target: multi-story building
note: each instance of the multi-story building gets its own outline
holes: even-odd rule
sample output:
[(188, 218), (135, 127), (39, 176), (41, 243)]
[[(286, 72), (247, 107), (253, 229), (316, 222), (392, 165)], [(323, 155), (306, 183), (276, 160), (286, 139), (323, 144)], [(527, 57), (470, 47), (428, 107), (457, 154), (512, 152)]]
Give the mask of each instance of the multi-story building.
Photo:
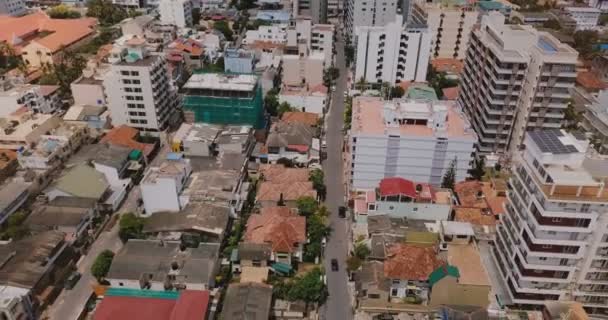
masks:
[(344, 0), (344, 22), (345, 30), (344, 34), (351, 39), (355, 36), (355, 29), (358, 27), (372, 27), (376, 26), (381, 27), (395, 21), (397, 9), (398, 0), (377, 1), (357, 0)]
[(604, 12), (608, 11), (608, 1), (606, 0), (590, 0), (588, 4), (589, 4), (590, 7), (597, 8)]
[(226, 48), (224, 52), (224, 71), (227, 73), (253, 73), (254, 67), (254, 53), (251, 51), (241, 49), (233, 48)]
[(608, 90), (604, 90), (599, 93), (598, 97), (594, 99), (593, 103), (585, 106), (586, 108), (581, 126), (585, 131), (593, 134), (592, 141), (596, 150), (602, 154), (608, 154)]
[(257, 76), (253, 75), (235, 75), (208, 73), (194, 73), (182, 88), (184, 92), (184, 114), (186, 121), (191, 123), (198, 122), (217, 124), (249, 125), (255, 128), (263, 127), (263, 94)]
[(32, 112), (37, 113), (51, 114), (57, 112), (61, 107), (61, 101), (58, 92), (59, 86), (49, 85), (42, 85), (20, 84), (12, 85), (9, 80), (0, 84), (0, 105), (2, 105), (2, 109), (0, 112), (0, 116), (4, 117), (14, 112), (23, 107)]
[(602, 12), (600, 9), (591, 7), (565, 7), (564, 10), (566, 14), (576, 21), (576, 30), (589, 30), (594, 29), (597, 27), (600, 16)]
[(399, 100), (386, 101), (375, 97), (358, 97), (353, 100), (352, 122), (346, 162), (351, 190), (367, 190), (375, 188), (384, 177), (405, 177), (419, 182), (439, 185), (445, 172), (455, 160), (456, 181), (464, 180), (470, 167), (476, 136), (463, 114), (451, 102), (443, 101), (432, 102)]
[(605, 187), (608, 159), (588, 152), (588, 141), (583, 137), (567, 133), (561, 129), (529, 131), (524, 140), (525, 148), (516, 155), (513, 175), (510, 182), (512, 188), (507, 192), (506, 213), (501, 215), (493, 255), (501, 279), (505, 287), (506, 296), (500, 297), (502, 303), (508, 305), (541, 305), (547, 300), (573, 300), (581, 303), (590, 315), (605, 317), (608, 313), (608, 293), (606, 289), (608, 259), (608, 191)]
[(5, 15), (15, 16), (19, 16), (24, 15), (27, 11), (25, 4), (25, 1), (21, 0), (0, 0), (0, 14)]
[(149, 53), (144, 45), (145, 41), (141, 38), (133, 37), (125, 42), (124, 46), (116, 45), (112, 50), (109, 60), (111, 64), (109, 72), (105, 75), (104, 84), (106, 92), (108, 105), (112, 118), (112, 122), (114, 126), (127, 125), (154, 134), (166, 129), (178, 115), (179, 103), (176, 93), (169, 84), (169, 75), (166, 62), (163, 56)]
[(520, 144), (526, 131), (545, 128), (557, 128), (561, 126), (570, 96), (569, 89), (574, 86), (576, 76), (575, 67), (578, 54), (574, 49), (564, 44), (548, 33), (536, 31), (532, 26), (504, 24), (504, 16), (497, 12), (491, 12), (482, 17), (481, 26), (473, 31), (465, 59), (465, 64), (461, 79), (458, 102), (469, 118), (479, 138), (478, 149), (481, 153), (506, 152), (509, 147), (516, 149)]
[(183, 28), (192, 26), (192, 2), (189, 0), (161, 0), (159, 4), (160, 18), (161, 23), (168, 25), (174, 25), (180, 28)]
[(432, 34), (426, 26), (410, 25), (405, 27), (402, 23), (402, 17), (397, 15), (394, 22), (390, 22), (384, 26), (368, 27), (356, 27), (355, 32), (355, 81), (362, 79), (369, 83), (379, 83), (388, 82), (393, 84), (403, 81), (412, 81), (421, 82), (425, 81), (430, 57)]
[(412, 5), (412, 9), (411, 16), (412, 22), (419, 24), (426, 24), (433, 35), (432, 46), (432, 54), (434, 58), (464, 58), (470, 35), (474, 26), (478, 21), (479, 12), (472, 5), (466, 4), (462, 6), (452, 3), (427, 3), (419, 2)]
[(0, 149), (18, 150), (24, 147), (27, 147), (39, 141), (41, 136), (61, 125), (61, 119), (55, 116), (46, 114), (35, 114), (32, 112), (26, 112), (24, 113), (16, 113), (0, 119)]
[(331, 24), (313, 24), (311, 28), (310, 37), (310, 46), (311, 50), (315, 51), (319, 51), (323, 52), (325, 59), (325, 66), (329, 68), (332, 64), (334, 44), (334, 40), (335, 26)]
[(151, 167), (144, 176), (141, 182), (141, 193), (146, 215), (150, 215), (156, 212), (165, 211), (177, 212), (184, 208), (187, 203), (183, 198), (182, 194), (188, 183), (192, 171), (192, 167), (189, 159), (181, 159), (175, 160), (167, 160), (157, 167)]
[(267, 26), (261, 26), (256, 30), (247, 30), (245, 37), (241, 42), (246, 45), (253, 44), (258, 41), (269, 42), (277, 44), (285, 44), (287, 40), (287, 32), (288, 24), (275, 24)]

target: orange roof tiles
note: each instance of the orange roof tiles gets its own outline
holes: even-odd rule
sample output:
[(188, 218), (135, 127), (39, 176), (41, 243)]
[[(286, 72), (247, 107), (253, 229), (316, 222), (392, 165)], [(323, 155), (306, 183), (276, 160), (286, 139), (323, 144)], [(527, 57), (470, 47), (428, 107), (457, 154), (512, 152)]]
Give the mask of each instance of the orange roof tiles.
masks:
[(277, 183), (273, 182), (263, 181), (257, 193), (257, 201), (279, 201), (282, 193), (284, 201), (294, 201), (301, 197), (309, 196), (315, 198), (316, 198), (316, 193), (312, 186), (312, 182), (298, 182), (286, 181)]
[(459, 91), (459, 87), (457, 86), (455, 87), (446, 88), (442, 89), (443, 97), (444, 100), (456, 100), (458, 96)]
[(504, 213), (503, 203), (507, 200), (504, 195), (499, 195), (497, 191), (493, 188), (491, 184), (487, 182), (471, 181), (465, 181), (456, 184), (454, 190), (460, 202), (460, 207), (486, 209), (495, 215)]
[(436, 71), (441, 72), (455, 73), (459, 74), (462, 72), (464, 65), (462, 61), (457, 59), (447, 58), (439, 58), (431, 60), (431, 64)]
[(427, 281), (430, 274), (439, 267), (446, 263), (438, 259), (435, 247), (427, 247), (404, 244), (397, 244), (388, 248), (385, 262), (384, 263), (384, 272), (385, 276), (392, 279), (411, 280)]
[(288, 168), (281, 164), (261, 164), (258, 171), (263, 177), (264, 181), (273, 182), (305, 182), (309, 181), (310, 170), (303, 168)]
[(454, 221), (461, 222), (467, 222), (473, 225), (484, 226), (494, 226), (497, 224), (497, 220), (494, 215), (490, 214), (484, 214), (483, 210), (479, 208), (474, 208), (458, 207), (454, 209)]
[(296, 112), (285, 112), (280, 120), (288, 123), (292, 123), (297, 122), (309, 125), (310, 126), (316, 126), (320, 117), (316, 113), (304, 112), (294, 111)]
[(601, 81), (593, 72), (579, 72), (577, 75), (576, 83), (586, 89), (595, 91), (596, 90), (602, 90), (607, 88), (608, 86), (605, 82)]
[[(69, 46), (82, 39), (90, 35), (94, 32), (93, 28), (97, 24), (97, 20), (93, 18), (69, 19), (52, 19), (43, 12), (40, 11), (26, 16), (18, 17), (0, 16), (0, 41), (5, 41), (13, 45), (19, 51), (31, 42), (35, 42), (47, 48), (53, 52), (59, 51), (64, 46)], [(18, 44), (17, 39), (24, 40)]]
[(176, 50), (189, 53), (191, 55), (198, 56), (202, 55), (204, 51), (203, 46), (199, 42), (192, 39), (179, 39), (175, 41), (174, 41), (172, 45), (172, 48)]
[(136, 141), (136, 137), (140, 134), (138, 130), (125, 125), (121, 125), (123, 126), (116, 127), (111, 130), (101, 139), (100, 143), (107, 143), (139, 150), (143, 152), (148, 157), (155, 147), (151, 144), (143, 143)]
[(269, 243), (275, 252), (292, 252), (298, 247), (294, 244), (303, 244), (306, 240), (306, 218), (297, 214), (287, 207), (269, 207), (262, 208), (260, 214), (255, 214), (251, 215), (247, 223), (247, 227), (245, 235), (245, 242), (260, 243)]

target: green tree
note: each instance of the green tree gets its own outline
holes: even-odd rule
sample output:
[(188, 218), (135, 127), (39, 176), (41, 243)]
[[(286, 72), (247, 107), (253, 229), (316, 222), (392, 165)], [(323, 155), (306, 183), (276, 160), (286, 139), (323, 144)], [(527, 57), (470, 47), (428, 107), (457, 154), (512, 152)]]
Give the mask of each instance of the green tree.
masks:
[(134, 239), (143, 238), (143, 234), (144, 218), (137, 217), (134, 213), (126, 213), (121, 216), (119, 224), (119, 236), (122, 241), (126, 242), (130, 239)]
[(27, 226), (24, 222), (27, 216), (24, 212), (20, 211), (14, 213), (8, 218), (5, 226), (0, 233), (0, 239), (3, 240), (10, 240), (8, 239), (17, 240), (23, 238), (29, 234), (29, 230)]
[(405, 94), (405, 90), (401, 87), (399, 86), (395, 86), (390, 89), (390, 98), (400, 98)]
[(276, 93), (272, 90), (270, 90), (264, 99), (264, 103), (266, 111), (272, 116), (278, 116), (279, 102), (278, 98), (277, 93)]
[(355, 244), (354, 249), (354, 256), (355, 256), (361, 260), (365, 260), (369, 255), (371, 251), (367, 245), (363, 242), (359, 242)]
[(321, 256), (322, 250), (322, 245), (321, 245), (323, 238), (328, 237), (331, 231), (331, 228), (327, 226), (327, 216), (323, 213), (318, 210), (314, 214), (307, 217), (306, 221), (306, 225), (309, 243), (305, 245), (304, 250), (304, 261), (309, 262), (315, 262), (316, 258)]
[(582, 30), (574, 33), (573, 37), (574, 39), (574, 44), (575, 48), (583, 58), (590, 58), (595, 51), (597, 51), (596, 45), (598, 41), (599, 37), (598, 32), (594, 30)]
[(324, 304), (326, 301), (329, 294), (326, 286), (322, 278), (323, 274), (320, 268), (316, 267), (304, 275), (295, 278), (291, 287), (287, 293), (288, 300), (293, 301), (303, 301), (308, 305), (309, 303)]
[(128, 10), (127, 14), (129, 18), (134, 18), (143, 15), (143, 13), (142, 12), (131, 8), (131, 9)]
[(213, 26), (214, 29), (219, 31), (225, 36), (227, 41), (232, 41), (233, 37), (233, 32), (228, 23), (227, 21), (222, 20), (214, 23)]
[(427, 76), (427, 80), (429, 84), (435, 91), (438, 97), (442, 97), (444, 88), (454, 87), (458, 85), (458, 81), (454, 79), (450, 79), (446, 77), (446, 72), (439, 72), (431, 65), (429, 65)]
[(345, 61), (347, 66), (351, 64), (354, 60), (354, 47), (350, 45), (346, 45), (344, 48)]
[(453, 190), (454, 188), (456, 176), (456, 167), (455, 169), (456, 163), (456, 159), (455, 159), (451, 161), (451, 162), (443, 177), (441, 184), (442, 189), (443, 188), (451, 189)]
[(219, 57), (214, 63), (206, 63), (203, 69), (205, 72), (218, 73), (223, 73), (225, 69), (224, 66), (224, 59), (223, 57)]
[(347, 269), (350, 273), (351, 272), (358, 270), (361, 266), (363, 262), (361, 259), (356, 256), (350, 256), (346, 261)]
[(114, 256), (113, 252), (109, 250), (104, 250), (97, 256), (94, 262), (91, 267), (91, 274), (100, 282), (107, 274), (111, 266), (112, 261)]
[(561, 28), (561, 26), (558, 20), (554, 19), (550, 19), (543, 23), (543, 27), (546, 28), (548, 28), (556, 30), (560, 30)]
[(481, 181), (483, 177), (485, 174), (485, 157), (480, 157), (480, 158), (473, 161), (473, 167), (469, 172), (472, 178), (476, 180)]
[(320, 201), (324, 201), (326, 196), (326, 187), (324, 181), (324, 172), (320, 169), (313, 169), (312, 171), (311, 169), (309, 176), (309, 180), (311, 181)]
[(127, 18), (128, 14), (126, 10), (118, 5), (114, 5), (110, 0), (89, 0), (87, 3), (87, 16), (97, 18), (101, 25), (113, 25)]
[(279, 118), (286, 112), (294, 111), (297, 110), (293, 107), (287, 102), (283, 102), (278, 106), (278, 110), (277, 110)]
[(76, 19), (81, 17), (81, 14), (77, 11), (73, 10), (68, 6), (64, 4), (60, 4), (51, 8), (47, 11), (47, 13), (51, 18), (56, 19)]
[(60, 94), (64, 98), (71, 96), (71, 91), (70, 87), (71, 83), (80, 77), (85, 66), (86, 62), (84, 58), (74, 51), (70, 50), (64, 50), (63, 53), (59, 57), (58, 61), (51, 65), (47, 65), (42, 68), (43, 74), (38, 83), (45, 85), (58, 85)]
[(347, 97), (345, 101), (344, 120), (344, 128), (346, 129), (350, 129), (352, 120), (352, 97)]
[(575, 109), (573, 101), (570, 101), (564, 113), (564, 119), (563, 128), (570, 130), (576, 129), (581, 121), (582, 119), (582, 114)]
[(315, 198), (308, 196), (304, 196), (306, 197), (301, 197), (296, 200), (296, 204), (299, 214), (303, 216), (307, 216), (307, 217), (312, 215), (317, 211), (318, 207), (318, 203)]

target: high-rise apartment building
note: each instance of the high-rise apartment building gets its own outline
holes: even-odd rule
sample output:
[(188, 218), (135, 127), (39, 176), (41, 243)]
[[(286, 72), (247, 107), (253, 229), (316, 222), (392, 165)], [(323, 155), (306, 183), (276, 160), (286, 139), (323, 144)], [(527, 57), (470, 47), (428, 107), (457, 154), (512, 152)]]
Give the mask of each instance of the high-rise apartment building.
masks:
[(396, 20), (397, 12), (397, 4), (399, 0), (344, 0), (345, 2), (344, 12), (345, 26), (345, 30), (344, 34), (348, 37), (353, 37), (356, 27), (370, 27), (377, 26), (382, 27)]
[(468, 3), (461, 5), (449, 2), (435, 3), (418, 2), (412, 5), (411, 18), (412, 22), (419, 24), (426, 24), (433, 35), (432, 58), (449, 58), (462, 59), (465, 55), (470, 35), (474, 26), (478, 21), (479, 13), (474, 6)]
[(505, 152), (510, 149), (515, 150), (520, 145), (526, 131), (547, 128), (560, 128), (570, 96), (569, 89), (574, 86), (576, 77), (575, 66), (578, 54), (575, 50), (558, 40), (547, 32), (541, 32), (528, 25), (512, 25), (504, 23), (504, 16), (497, 12), (491, 12), (482, 17), (481, 25), (472, 32), (465, 58), (464, 69), (461, 79), (458, 102), (468, 116), (479, 138), (478, 151), (482, 153)]
[(192, 2), (189, 0), (161, 0), (159, 3), (160, 19), (161, 23), (168, 25), (174, 25), (180, 28), (184, 28), (192, 26)]
[(432, 33), (424, 26), (402, 25), (402, 16), (396, 15), (396, 20), (382, 27), (356, 27), (355, 32), (355, 78), (357, 82), (362, 79), (369, 83), (380, 83), (387, 82), (394, 84), (403, 81), (412, 81), (421, 82), (425, 81), (430, 57)]
[(572, 300), (581, 303), (591, 316), (606, 317), (608, 312), (608, 190), (605, 185), (608, 177), (608, 159), (588, 152), (589, 143), (585, 137), (576, 136), (557, 129), (529, 131), (524, 140), (525, 148), (517, 154), (505, 205), (506, 213), (501, 215), (492, 256), (497, 266), (499, 277), (505, 287), (504, 296), (499, 297), (503, 305), (540, 306), (547, 300)]
[(114, 126), (127, 125), (152, 134), (165, 130), (170, 123), (177, 117), (180, 104), (176, 93), (171, 86), (166, 62), (163, 56), (149, 53), (145, 47), (145, 40), (135, 37), (127, 41), (122, 45), (115, 45), (108, 60), (111, 64), (109, 72), (105, 75), (104, 86), (106, 92), (108, 105)]

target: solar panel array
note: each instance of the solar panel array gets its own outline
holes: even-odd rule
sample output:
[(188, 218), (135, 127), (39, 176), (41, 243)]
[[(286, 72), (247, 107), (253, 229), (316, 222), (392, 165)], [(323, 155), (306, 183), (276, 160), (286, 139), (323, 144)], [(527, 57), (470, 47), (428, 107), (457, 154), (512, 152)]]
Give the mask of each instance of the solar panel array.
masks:
[(542, 152), (549, 152), (555, 154), (563, 154), (574, 153), (578, 152), (575, 146), (571, 145), (564, 145), (558, 138), (564, 136), (560, 130), (538, 130), (529, 132), (530, 137), (534, 140)]

